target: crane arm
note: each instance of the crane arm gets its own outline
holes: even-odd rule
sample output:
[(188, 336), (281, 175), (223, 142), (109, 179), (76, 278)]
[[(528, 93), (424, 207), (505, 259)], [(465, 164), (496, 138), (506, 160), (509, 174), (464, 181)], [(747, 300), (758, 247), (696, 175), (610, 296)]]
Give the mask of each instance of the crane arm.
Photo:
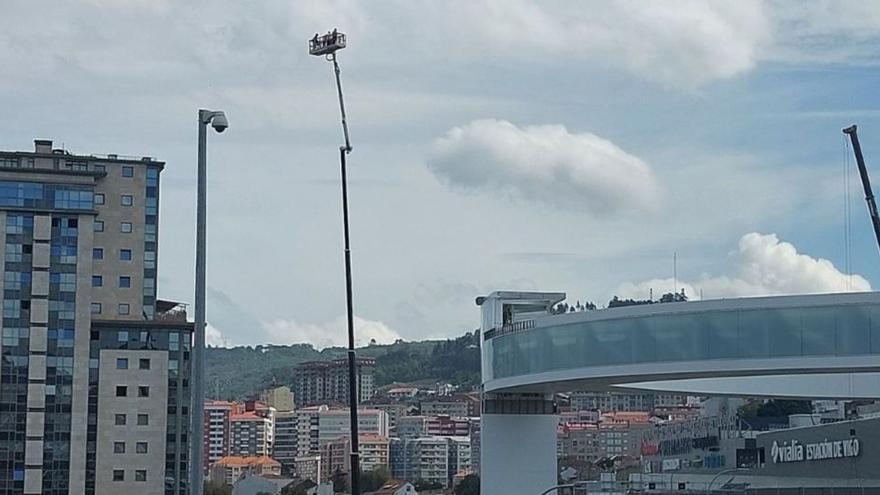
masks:
[(878, 244), (878, 248), (880, 248), (880, 215), (878, 215), (878, 211), (862, 153), (857, 133), (857, 126), (854, 124), (842, 130), (844, 133), (849, 135), (851, 141), (864, 191), (867, 204), (874, 231)]

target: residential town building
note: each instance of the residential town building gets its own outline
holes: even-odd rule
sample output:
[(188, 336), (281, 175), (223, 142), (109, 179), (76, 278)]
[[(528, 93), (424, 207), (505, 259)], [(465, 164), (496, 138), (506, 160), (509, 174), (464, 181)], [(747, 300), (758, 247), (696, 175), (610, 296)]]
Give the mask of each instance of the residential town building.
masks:
[(439, 416), (430, 416), (426, 418), (427, 435), (432, 436), (450, 436), (467, 437), (470, 432), (470, 420), (466, 417), (451, 417), (444, 414)]
[(406, 416), (398, 418), (395, 434), (396, 437), (404, 439), (412, 439), (427, 436), (428, 434), (428, 418), (425, 416)]
[(231, 485), (244, 476), (280, 476), (281, 472), (281, 464), (267, 456), (228, 456), (221, 459), (212, 465), (210, 471), (210, 480)]
[[(321, 448), (323, 475), (324, 479), (329, 479), (335, 472), (349, 473), (351, 464), (351, 443), (348, 435), (323, 444)], [(383, 436), (373, 435), (359, 435), (360, 471), (365, 472), (370, 471), (383, 467), (389, 468), (389, 439)]]
[(233, 413), (230, 418), (231, 430), (230, 454), (236, 456), (268, 456), (272, 454), (274, 442), (275, 422), (275, 411), (273, 407), (257, 402), (247, 402), (244, 407), (244, 411)]
[[(331, 409), (318, 412), (318, 423), (317, 427), (319, 444), (321, 444), (335, 440), (340, 437), (350, 435), (350, 415), (348, 409)], [(389, 431), (387, 415), (384, 411), (373, 409), (358, 409), (358, 429), (360, 434), (370, 434), (385, 437), (389, 437)]]
[(282, 464), (282, 468), (283, 474), (288, 475), (294, 472), (296, 459), (298, 456), (298, 416), (296, 412), (289, 411), (275, 413), (275, 425), (273, 448), (273, 458)]
[(0, 152), (0, 222), (4, 227), (0, 244), (3, 259), (2, 336), (0, 375), (4, 377), (0, 399), (0, 493), (64, 495), (71, 493), (136, 493), (181, 494), (186, 492), (190, 388), (189, 348), (192, 330), (183, 305), (157, 300), (157, 279), (159, 175), (166, 164), (148, 157), (125, 158), (114, 155), (80, 155), (54, 147), (51, 140), (35, 140), (33, 152)]
[[(295, 366), (294, 397), (299, 407), (319, 404), (346, 404), (349, 399), (349, 390), (348, 363), (347, 359), (339, 359), (331, 361), (317, 361), (301, 363)], [(375, 367), (375, 358), (357, 358), (357, 386), (359, 393), (359, 402), (369, 401), (374, 396), (374, 384), (373, 371)]]
[(294, 395), (290, 388), (286, 386), (278, 386), (263, 391), (260, 395), (260, 401), (273, 408), (278, 412), (288, 412), (294, 410)]
[(204, 407), (204, 420), (205, 428), (204, 451), (205, 460), (204, 465), (206, 475), (213, 463), (224, 457), (230, 455), (231, 425), (230, 419), (236, 403), (216, 400), (206, 400)]

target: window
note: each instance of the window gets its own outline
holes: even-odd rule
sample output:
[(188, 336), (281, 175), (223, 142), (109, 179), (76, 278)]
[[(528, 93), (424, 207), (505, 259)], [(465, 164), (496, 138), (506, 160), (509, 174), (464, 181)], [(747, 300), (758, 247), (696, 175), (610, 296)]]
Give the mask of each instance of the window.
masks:
[(113, 481), (124, 481), (125, 479), (124, 474), (124, 470), (113, 470)]
[(132, 259), (132, 250), (130, 249), (121, 249), (119, 253), (119, 256), (120, 260), (125, 261), (131, 261)]
[(138, 414), (137, 417), (137, 425), (140, 426), (145, 426), (149, 425), (149, 418), (148, 414)]
[(134, 168), (131, 166), (123, 166), (122, 169), (122, 177), (126, 177), (129, 178), (133, 177), (134, 173)]
[(104, 251), (103, 248), (93, 248), (93, 260), (103, 260), (104, 255)]
[(102, 306), (101, 303), (93, 303), (95, 302), (91, 303), (91, 314), (101, 314), (102, 310)]
[(129, 315), (130, 313), (130, 305), (126, 303), (120, 303), (118, 306), (118, 314), (121, 315)]
[(119, 413), (121, 414), (115, 414), (115, 425), (118, 426), (122, 426), (126, 425), (126, 414), (125, 414)]
[(92, 287), (102, 287), (103, 285), (103, 277), (99, 275), (93, 275), (92, 280)]
[(120, 231), (123, 233), (131, 233), (132, 231), (132, 223), (130, 222), (122, 222), (120, 227)]
[(133, 204), (133, 195), (124, 194), (122, 195), (121, 196), (121, 205), (124, 206), (132, 206)]
[(101, 164), (95, 164), (94, 167), (94, 171), (97, 172), (106, 172), (106, 170), (105, 165)]
[(97, 232), (104, 232), (104, 222), (97, 219), (94, 223), (94, 231)]
[(114, 453), (117, 454), (124, 454), (125, 452), (125, 442), (114, 442)]
[(127, 397), (127, 386), (116, 386), (116, 396), (119, 397)]
[(148, 358), (143, 358), (139, 359), (139, 369), (144, 370), (149, 370), (150, 368), (150, 359)]
[(145, 470), (136, 470), (135, 473), (135, 481), (140, 482), (146, 482), (147, 480), (147, 471)]
[(141, 454), (147, 454), (148, 452), (148, 446), (147, 442), (137, 442), (136, 445), (136, 453)]
[(126, 358), (117, 358), (116, 363), (116, 369), (128, 369), (128, 359)]
[(131, 278), (128, 276), (121, 276), (119, 277), (118, 286), (121, 288), (130, 288), (131, 286)]
[(138, 397), (149, 397), (150, 390), (150, 386), (139, 386), (138, 389)]
[(126, 331), (119, 331), (117, 334), (117, 341), (120, 342), (127, 342), (128, 340), (128, 332)]
[(105, 195), (102, 193), (96, 193), (94, 196), (94, 201), (95, 205), (104, 205), (105, 203)]

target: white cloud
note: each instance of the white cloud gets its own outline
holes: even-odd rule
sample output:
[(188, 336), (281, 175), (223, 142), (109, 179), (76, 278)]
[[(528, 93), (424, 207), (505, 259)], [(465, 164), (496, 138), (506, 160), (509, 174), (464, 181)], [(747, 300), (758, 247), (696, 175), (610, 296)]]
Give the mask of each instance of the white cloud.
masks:
[(610, 142), (591, 133), (572, 134), (563, 125), (544, 125), (520, 127), (504, 120), (475, 120), (466, 125), (453, 128), (435, 142), (433, 153), (427, 163), (433, 174), (450, 186), (467, 190), (488, 190), (508, 195), (512, 200), (525, 199), (563, 208), (584, 209), (596, 216), (605, 216), (629, 210), (646, 210), (656, 205), (660, 197), (659, 188), (649, 165)]
[[(716, 276), (704, 275), (697, 280), (677, 281), (677, 287), (685, 289), (690, 298), (699, 298), (701, 290), (704, 298), (738, 297), (782, 294), (827, 293), (858, 291), (867, 291), (871, 289), (870, 283), (860, 275), (842, 273), (828, 260), (799, 253), (794, 245), (779, 240), (776, 234), (761, 234), (753, 232), (741, 237), (737, 250), (732, 255), (736, 276)], [(637, 283), (627, 283), (620, 286), (616, 293), (623, 298), (647, 298), (652, 288), (656, 299), (662, 294), (671, 291), (676, 285), (672, 278), (662, 279), (653, 279)]]
[[(498, 2), (458, 2), (447, 20), (464, 26), (464, 39), (480, 46), (473, 53), (483, 53), (487, 47), (516, 57), (543, 58), (554, 56), (616, 67), (646, 79), (677, 87), (694, 88), (714, 80), (728, 78), (750, 70), (756, 63), (759, 53), (759, 46), (769, 38), (771, 30), (763, 4), (753, 0), (704, 2), (692, 0), (655, 3), (623, 0), (610, 2), (548, 4), (524, 1)], [(451, 32), (461, 32), (462, 28), (449, 27)]]
[[(341, 316), (333, 320), (320, 324), (302, 324), (293, 320), (276, 319), (262, 322), (263, 329), (267, 336), (267, 343), (278, 344), (310, 343), (318, 349), (337, 346), (347, 346), (347, 325), (345, 316)], [(355, 342), (357, 346), (368, 345), (373, 338), (378, 344), (389, 344), (402, 337), (398, 333), (379, 321), (368, 320), (355, 316)]]
[(228, 339), (224, 337), (220, 330), (210, 324), (207, 323), (205, 337), (206, 345), (216, 347), (234, 347), (233, 343)]

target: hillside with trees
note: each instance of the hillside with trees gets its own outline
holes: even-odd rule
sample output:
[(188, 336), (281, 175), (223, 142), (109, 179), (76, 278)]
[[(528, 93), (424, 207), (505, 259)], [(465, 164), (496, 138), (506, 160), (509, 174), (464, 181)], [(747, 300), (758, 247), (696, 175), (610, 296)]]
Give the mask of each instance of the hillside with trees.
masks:
[[(328, 348), (319, 351), (309, 344), (242, 346), (230, 348), (209, 347), (206, 352), (205, 386), (208, 397), (226, 400), (243, 399), (273, 385), (291, 385), (294, 378), (294, 366), (302, 362), (346, 358), (346, 350), (340, 347)], [(358, 356), (375, 358), (377, 363), (374, 375), (377, 387), (397, 382), (442, 381), (468, 389), (480, 382), (480, 352), (477, 332), (473, 332), (454, 339), (413, 342), (398, 341), (388, 345), (371, 345), (358, 349)]]

